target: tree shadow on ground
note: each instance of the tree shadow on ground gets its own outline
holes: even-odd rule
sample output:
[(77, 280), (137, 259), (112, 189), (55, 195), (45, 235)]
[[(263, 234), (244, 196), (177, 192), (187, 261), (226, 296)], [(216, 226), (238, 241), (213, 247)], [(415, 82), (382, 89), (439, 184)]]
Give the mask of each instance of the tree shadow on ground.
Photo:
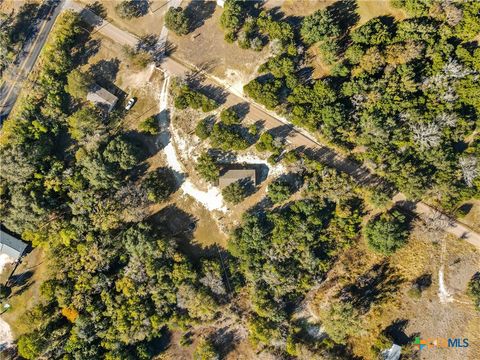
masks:
[(160, 232), (166, 237), (175, 239), (179, 249), (193, 261), (197, 261), (203, 257), (215, 254), (214, 249), (210, 248), (204, 248), (193, 242), (194, 237), (193, 234), (197, 226), (198, 219), (194, 216), (177, 207), (176, 205), (169, 205), (150, 217), (149, 221), (155, 224), (160, 228)]
[(10, 277), (8, 282), (10, 287), (17, 286), (22, 286), (26, 284), (30, 279), (33, 276), (34, 272), (29, 270), (19, 274), (13, 275)]
[(203, 85), (199, 87), (200, 92), (201, 92), (210, 98), (214, 100), (219, 104), (224, 104), (226, 101), (228, 94), (228, 92), (223, 88), (219, 86), (208, 84), (207, 85)]
[(372, 305), (380, 303), (386, 300), (398, 291), (399, 287), (403, 280), (387, 262), (382, 262), (373, 266), (366, 272), (358, 277), (355, 282), (344, 287), (340, 292), (340, 298), (344, 301), (350, 302), (363, 314), (367, 313)]
[(219, 354), (221, 359), (225, 359), (230, 352), (234, 350), (240, 339), (239, 338), (237, 333), (233, 330), (228, 327), (223, 327), (215, 331), (216, 332), (211, 335), (211, 339), (215, 347), (219, 350)]
[(103, 19), (106, 19), (107, 17), (107, 11), (103, 4), (99, 1), (96, 1), (92, 3), (86, 5), (85, 8), (91, 11), (96, 15)]
[(28, 281), (28, 282), (21, 286), (21, 288), (15, 291), (12, 295), (13, 296), (18, 296), (22, 294), (30, 288), (35, 282), (36, 281)]
[(115, 82), (119, 69), (120, 64), (120, 60), (117, 58), (113, 58), (108, 60), (101, 60), (95, 63), (90, 66), (89, 70), (97, 83), (101, 85), (106, 82), (111, 83)]
[(185, 9), (186, 14), (190, 20), (189, 29), (190, 33), (194, 31), (203, 25), (204, 25), (205, 21), (212, 17), (216, 7), (216, 2), (212, 1), (198, 0), (194, 0), (196, 1), (191, 1)]
[(290, 125), (284, 124), (286, 125), (281, 125), (277, 127), (273, 128), (267, 131), (275, 138), (279, 138), (283, 140), (281, 141), (285, 141), (288, 137), (294, 130), (292, 126)]
[(410, 320), (404, 319), (397, 319), (393, 322), (388, 326), (387, 326), (383, 332), (390, 338), (394, 341), (395, 344), (402, 346), (408, 345), (412, 343), (415, 338), (421, 334), (415, 333), (409, 336), (404, 332)]
[(341, 0), (335, 2), (327, 7), (327, 9), (333, 17), (335, 23), (339, 25), (343, 33), (346, 33), (350, 31), (350, 29), (356, 25), (360, 19), (360, 17), (357, 12), (358, 8), (357, 0)]
[(250, 110), (250, 104), (247, 102), (243, 102), (234, 105), (229, 108), (235, 112), (240, 120), (243, 120), (249, 112)]
[(77, 52), (77, 57), (75, 61), (76, 62), (80, 64), (86, 64), (88, 63), (88, 59), (97, 54), (100, 48), (101, 44), (101, 40), (99, 39), (90, 39), (84, 44), (82, 51)]

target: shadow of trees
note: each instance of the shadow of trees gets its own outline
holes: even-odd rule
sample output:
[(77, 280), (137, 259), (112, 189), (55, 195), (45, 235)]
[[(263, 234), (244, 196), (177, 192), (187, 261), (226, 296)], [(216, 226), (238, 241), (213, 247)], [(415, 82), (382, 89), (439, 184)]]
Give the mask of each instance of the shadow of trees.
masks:
[(412, 343), (416, 337), (420, 335), (420, 333), (414, 333), (409, 336), (404, 332), (409, 322), (408, 320), (404, 319), (397, 319), (388, 326), (382, 332), (387, 336), (392, 339), (395, 344), (402, 346), (408, 345)]
[(190, 32), (194, 31), (203, 25), (213, 14), (215, 10), (216, 6), (216, 2), (212, 1), (198, 0), (194, 0), (196, 1), (191, 1), (185, 9), (186, 14), (190, 20), (189, 29)]
[(89, 10), (95, 14), (96, 15), (103, 19), (106, 19), (107, 17), (107, 13), (106, 9), (103, 4), (99, 1), (95, 1), (86, 5), (85, 8)]
[(117, 58), (113, 58), (108, 60), (101, 60), (91, 65), (89, 69), (91, 73), (95, 79), (95, 81), (99, 83), (103, 82), (107, 82), (111, 83), (115, 81), (119, 70), (120, 60)]
[(367, 313), (372, 305), (375, 304), (381, 303), (395, 294), (403, 280), (387, 262), (382, 262), (373, 266), (366, 272), (355, 280), (355, 282), (344, 287), (340, 292), (340, 298), (344, 301), (349, 302), (363, 314)]

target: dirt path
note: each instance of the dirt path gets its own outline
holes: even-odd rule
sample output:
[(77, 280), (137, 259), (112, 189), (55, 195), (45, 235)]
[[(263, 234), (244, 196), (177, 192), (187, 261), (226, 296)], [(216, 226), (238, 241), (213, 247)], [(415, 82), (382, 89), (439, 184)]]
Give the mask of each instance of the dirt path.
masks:
[(13, 342), (13, 337), (9, 324), (0, 317), (0, 351), (5, 349), (9, 347)]
[[(260, 105), (245, 97), (234, 87), (217, 80), (207, 73), (199, 72), (206, 77), (204, 83), (218, 89), (219, 87), (226, 93), (225, 105), (228, 106), (240, 103), (246, 103), (250, 109), (246, 116), (258, 120), (263, 120), (265, 129), (282, 129), (286, 142), (299, 147), (308, 148), (315, 151), (315, 155), (318, 160), (326, 164), (350, 175), (359, 183), (373, 185), (378, 184), (381, 180), (362, 165), (345, 158), (334, 150), (322, 144), (306, 131), (295, 127), (286, 120), (265, 109)], [(97, 31), (123, 45), (135, 46), (138, 41), (137, 37), (108, 23), (88, 10), (85, 10), (83, 6), (68, 0), (64, 7), (80, 12), (85, 21), (97, 27)], [(480, 233), (475, 232), (467, 226), (455, 220), (453, 224), (446, 229), (447, 232), (465, 240), (480, 249)], [(162, 63), (162, 69), (169, 75), (182, 75), (193, 70), (199, 73), (198, 69), (177, 59), (168, 56)], [(415, 205), (414, 212), (420, 215), (436, 211), (424, 203), (420, 202)], [(400, 206), (404, 206), (406, 198), (403, 194), (399, 193), (392, 199)], [(169, 32), (162, 30), (159, 41), (166, 41)]]
[[(12, 344), (13, 340), (13, 335), (9, 324), (4, 320), (0, 317), (0, 351), (7, 348)], [(6, 255), (1, 253), (0, 258), (0, 273), (2, 273), (4, 269), (7, 264), (12, 262), (12, 259)]]
[(439, 299), (442, 304), (447, 304), (445, 303), (453, 302), (453, 298), (449, 291), (447, 290), (444, 277), (445, 259), (446, 250), (447, 242), (445, 238), (446, 237), (443, 237), (442, 242), (442, 246), (440, 262), (440, 266), (438, 274), (439, 289), (438, 294)]

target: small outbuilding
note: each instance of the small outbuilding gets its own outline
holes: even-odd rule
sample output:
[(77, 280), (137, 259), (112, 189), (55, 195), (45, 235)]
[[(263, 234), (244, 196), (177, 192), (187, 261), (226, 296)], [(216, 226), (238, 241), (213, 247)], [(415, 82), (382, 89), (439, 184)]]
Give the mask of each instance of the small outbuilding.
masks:
[(0, 254), (4, 254), (10, 257), (12, 260), (17, 261), (21, 258), (24, 252), (27, 247), (27, 244), (6, 232), (0, 229)]
[(108, 91), (104, 88), (98, 85), (94, 85), (91, 91), (87, 95), (87, 99), (93, 103), (100, 108), (108, 112), (110, 112), (114, 108), (118, 101), (118, 97)]
[(256, 187), (256, 169), (230, 169), (221, 174), (218, 181), (218, 186), (222, 189), (235, 182), (240, 181), (246, 181), (251, 182)]

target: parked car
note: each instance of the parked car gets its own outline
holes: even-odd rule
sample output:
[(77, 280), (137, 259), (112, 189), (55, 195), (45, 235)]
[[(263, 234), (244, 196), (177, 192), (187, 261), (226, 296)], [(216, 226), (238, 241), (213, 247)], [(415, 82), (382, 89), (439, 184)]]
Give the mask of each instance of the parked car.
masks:
[(127, 103), (125, 107), (126, 112), (127, 111), (130, 110), (133, 106), (135, 104), (136, 100), (135, 98), (130, 98)]

